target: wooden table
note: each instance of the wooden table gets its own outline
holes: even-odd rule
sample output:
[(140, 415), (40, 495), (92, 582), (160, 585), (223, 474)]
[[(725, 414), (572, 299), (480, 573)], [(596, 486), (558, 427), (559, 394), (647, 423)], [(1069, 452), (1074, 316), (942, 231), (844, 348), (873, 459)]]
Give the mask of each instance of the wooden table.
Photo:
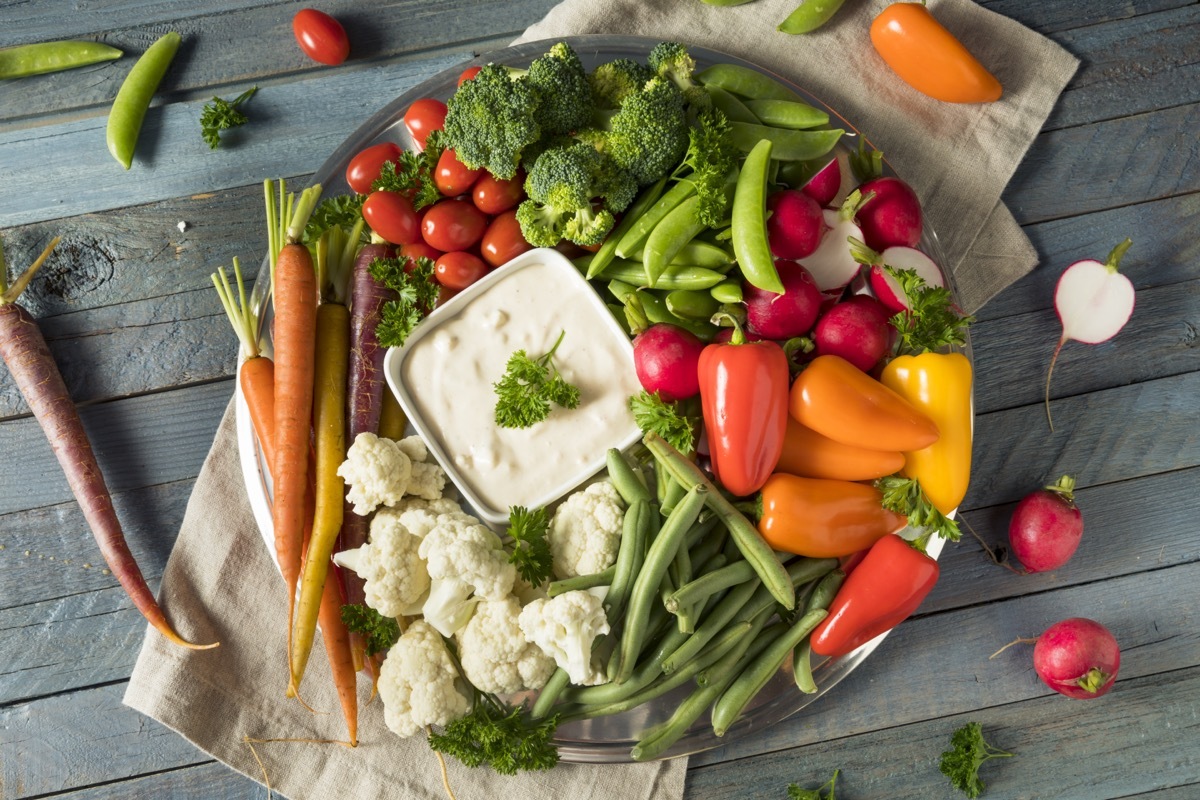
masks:
[[(983, 768), (990, 798), (1200, 798), (1200, 437), (1195, 424), (1200, 407), (1200, 67), (1200, 5), (1184, 0), (990, 0), (984, 4), (1054, 38), (1084, 61), (1004, 196), (1042, 256), (1042, 267), (984, 307), (972, 332), (978, 371), (975, 474), (964, 517), (985, 540), (1000, 545), (1016, 499), (1065, 472), (1077, 476), (1088, 531), (1069, 565), (1051, 574), (1021, 577), (991, 564), (973, 537), (945, 550), (943, 579), (924, 607), (836, 690), (796, 718), (691, 760), (688, 797), (783, 797), (789, 781), (815, 786), (840, 767), (839, 798), (956, 797), (936, 766), (954, 728), (979, 720), (993, 743), (1019, 755)], [(409, 86), (479, 51), (503, 45), (552, 7), (554, 0), (491, 0), (397, 3), (373, 9), (344, 0), (322, 4), (346, 24), (355, 55), (343, 68), (318, 68), (291, 45), (290, 19), (298, 4), (236, 0), (194, 4), (95, 0), (80, 11), (49, 0), (1, 4), (0, 46), (70, 37), (99, 38), (137, 54), (166, 29), (180, 30), (185, 42), (150, 113), (132, 172), (117, 168), (103, 147), (106, 110), (126, 69), (91, 69), (0, 84), (0, 223), (10, 263), (24, 266), (54, 234), (64, 241), (26, 298), (39, 316), (100, 456), (135, 555), (155, 587), (216, 424), (233, 391), (234, 343), (207, 276), (217, 266), (259, 252), (263, 177), (303, 178), (364, 119)], [(264, 797), (266, 791), (119, 702), (146, 627), (102, 563), (40, 430), (5, 373), (0, 379), (0, 798)], [(1045, 370), (1060, 329), (1050, 304), (1056, 277), (1076, 258), (1101, 258), (1127, 234), (1135, 241), (1123, 268), (1138, 286), (1138, 308), (1129, 326), (1109, 344), (1065, 346), (1052, 389), (1056, 431), (1050, 433), (1040, 401)], [(1049, 693), (1033, 673), (1028, 646), (988, 659), (1000, 645), (1076, 614), (1104, 622), (1124, 647), (1120, 680), (1111, 695), (1090, 703)], [(255, 120), (212, 153), (199, 138), (198, 110), (215, 93), (230, 98), (255, 83), (263, 88), (248, 110)]]

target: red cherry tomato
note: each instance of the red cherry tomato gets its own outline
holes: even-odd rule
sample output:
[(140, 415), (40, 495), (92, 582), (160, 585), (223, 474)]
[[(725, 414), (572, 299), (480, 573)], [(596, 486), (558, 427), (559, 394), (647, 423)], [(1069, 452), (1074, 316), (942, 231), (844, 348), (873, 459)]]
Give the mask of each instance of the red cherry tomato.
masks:
[(472, 170), (461, 163), (457, 158), (455, 152), (452, 148), (446, 148), (442, 153), (437, 164), (434, 177), (435, 183), (442, 194), (449, 197), (454, 197), (467, 192), (485, 170), (479, 169)]
[(422, 98), (413, 102), (404, 114), (404, 121), (410, 133), (422, 149), (430, 132), (443, 129), (447, 109), (446, 104), (439, 100), (432, 98)]
[(479, 66), (473, 66), (467, 68), (463, 71), (458, 79), (457, 85), (460, 86), (465, 82), (474, 78), (482, 68)]
[(487, 225), (487, 217), (469, 201), (458, 199), (447, 199), (430, 206), (421, 221), (421, 235), (428, 244), (444, 253), (468, 249), (479, 241)]
[(372, 183), (379, 178), (383, 164), (390, 161), (394, 162), (398, 160), (402, 151), (398, 144), (391, 142), (384, 142), (364, 149), (352, 158), (347, 168), (345, 178), (351, 190), (358, 194), (370, 194)]
[(418, 239), (417, 241), (401, 245), (398, 249), (398, 257), (404, 259), (408, 259), (410, 263), (405, 266), (406, 271), (411, 271), (414, 265), (415, 259), (423, 257), (435, 262), (442, 255), (442, 251), (430, 246), (422, 239)]
[(362, 212), (364, 219), (373, 231), (392, 244), (405, 245), (418, 241), (421, 237), (417, 216), (408, 198), (398, 192), (382, 190), (371, 193), (364, 202)]
[(313, 60), (329, 65), (338, 65), (345, 61), (349, 53), (349, 42), (345, 30), (337, 20), (325, 13), (312, 8), (305, 8), (295, 13), (292, 23), (294, 35), (302, 51)]
[(482, 237), (481, 253), (484, 260), (493, 267), (500, 266), (520, 254), (533, 248), (522, 235), (519, 223), (517, 222), (515, 209), (510, 209), (495, 217), (488, 226)]
[(498, 179), (485, 171), (472, 187), (472, 198), (476, 207), (485, 214), (496, 215), (515, 207), (526, 197), (523, 186), (524, 176), (521, 172), (511, 179)]
[(487, 274), (488, 268), (483, 260), (471, 253), (462, 251), (446, 252), (436, 260), (434, 273), (436, 279), (442, 286), (458, 291), (466, 288)]

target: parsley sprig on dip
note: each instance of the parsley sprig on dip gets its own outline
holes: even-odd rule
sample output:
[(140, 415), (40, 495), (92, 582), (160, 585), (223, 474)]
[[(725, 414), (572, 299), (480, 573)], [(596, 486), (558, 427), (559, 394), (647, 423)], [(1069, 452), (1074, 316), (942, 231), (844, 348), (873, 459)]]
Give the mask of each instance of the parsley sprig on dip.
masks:
[(551, 403), (570, 410), (578, 407), (580, 400), (579, 389), (562, 377), (552, 360), (565, 335), (564, 329), (549, 352), (535, 359), (528, 356), (524, 349), (515, 351), (507, 362), (506, 373), (493, 385), (497, 398), (494, 416), (496, 425), (507, 428), (528, 428), (546, 419), (551, 411)]

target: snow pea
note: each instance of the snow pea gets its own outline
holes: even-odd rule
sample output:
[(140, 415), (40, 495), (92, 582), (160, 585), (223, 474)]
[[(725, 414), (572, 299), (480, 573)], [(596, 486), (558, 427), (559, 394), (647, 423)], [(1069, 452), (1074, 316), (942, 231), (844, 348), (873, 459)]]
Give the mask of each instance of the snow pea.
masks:
[(133, 155), (147, 109), (153, 96), (177, 51), (181, 40), (180, 34), (169, 31), (152, 44), (133, 66), (120, 87), (109, 114), (106, 132), (107, 146), (114, 158), (128, 170), (131, 166)]
[(790, 34), (807, 34), (817, 29), (829, 21), (844, 4), (844, 0), (802, 0), (796, 9), (778, 25), (777, 30)]
[(784, 288), (778, 274), (767, 236), (766, 217), (767, 174), (774, 143), (770, 139), (764, 138), (759, 140), (746, 157), (737, 181), (732, 210), (732, 241), (735, 256), (747, 281), (758, 288), (783, 295)]
[(766, 100), (748, 100), (747, 105), (764, 125), (796, 130), (817, 128), (829, 124), (829, 114), (806, 103), (783, 100), (768, 99)]
[(714, 86), (741, 97), (751, 99), (773, 99), (799, 101), (804, 101), (796, 92), (773, 78), (752, 68), (730, 63), (719, 63), (706, 68), (696, 76), (697, 80), (707, 88)]
[(12, 79), (60, 71), (116, 59), (123, 54), (121, 50), (102, 43), (91, 41), (64, 40), (23, 45), (0, 50), (0, 79)]
[(730, 122), (731, 139), (736, 149), (749, 154), (759, 142), (765, 140), (772, 142), (773, 148), (771, 154), (772, 158), (782, 161), (800, 161), (817, 158), (830, 152), (846, 132), (842, 129), (822, 130), (794, 130), (764, 125), (755, 125), (748, 123)]

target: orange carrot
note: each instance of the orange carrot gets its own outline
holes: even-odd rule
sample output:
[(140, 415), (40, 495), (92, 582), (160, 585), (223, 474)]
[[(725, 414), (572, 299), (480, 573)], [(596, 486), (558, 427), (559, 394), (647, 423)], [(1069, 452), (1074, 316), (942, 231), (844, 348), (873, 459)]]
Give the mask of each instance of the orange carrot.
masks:
[(325, 583), (320, 606), (319, 621), (328, 659), (346, 723), (350, 745), (357, 746), (357, 675), (351, 655), (349, 634), (341, 618), (342, 596), (335, 573), (331, 572)]

